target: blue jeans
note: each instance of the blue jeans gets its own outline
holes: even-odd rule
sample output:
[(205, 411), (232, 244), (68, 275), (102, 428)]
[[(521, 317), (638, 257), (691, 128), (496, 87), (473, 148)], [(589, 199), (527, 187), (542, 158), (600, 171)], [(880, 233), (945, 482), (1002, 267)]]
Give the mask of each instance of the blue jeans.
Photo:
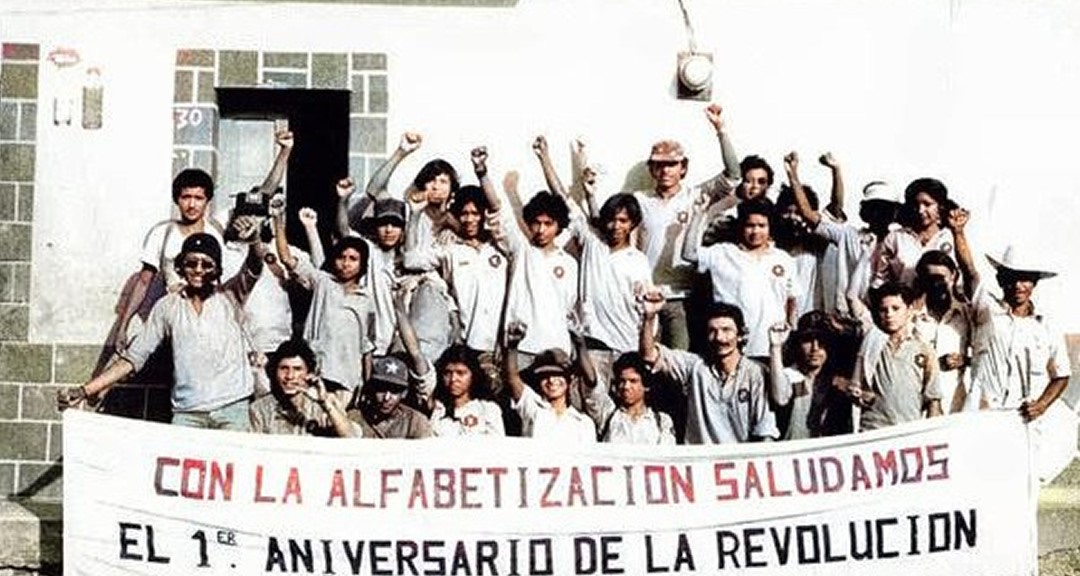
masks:
[(232, 402), (214, 410), (193, 412), (174, 412), (172, 418), (172, 424), (196, 428), (209, 429), (243, 431), (248, 431), (250, 426), (249, 407), (251, 398), (245, 398)]

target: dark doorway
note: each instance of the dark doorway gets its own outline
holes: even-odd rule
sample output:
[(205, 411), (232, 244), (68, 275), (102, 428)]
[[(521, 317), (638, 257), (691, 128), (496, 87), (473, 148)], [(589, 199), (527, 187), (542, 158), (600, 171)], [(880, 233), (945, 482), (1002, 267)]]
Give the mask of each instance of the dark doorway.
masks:
[(289, 129), (294, 133), (296, 140), (290, 159), (285, 186), (288, 206), (286, 224), (289, 243), (306, 250), (310, 248), (297, 216), (298, 210), (305, 206), (315, 209), (319, 215), (318, 224), (323, 245), (329, 247), (338, 204), (335, 183), (348, 174), (348, 160), (350, 93), (344, 90), (319, 90), (264, 88), (216, 88), (220, 118), (239, 120), (288, 120)]

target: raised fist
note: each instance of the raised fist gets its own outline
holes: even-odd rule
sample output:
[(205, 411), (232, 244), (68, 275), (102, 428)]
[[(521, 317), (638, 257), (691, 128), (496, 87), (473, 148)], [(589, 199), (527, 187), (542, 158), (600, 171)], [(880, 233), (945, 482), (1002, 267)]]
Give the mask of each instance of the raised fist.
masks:
[(404, 153), (408, 154), (418, 149), (422, 142), (422, 137), (419, 133), (413, 132), (404, 132), (399, 143), (399, 150)]
[(713, 126), (718, 133), (723, 129), (722, 108), (720, 104), (716, 103), (712, 103), (705, 108), (706, 117)]
[(470, 158), (474, 167), (474, 171), (478, 177), (483, 177), (487, 172), (487, 166), (488, 152), (485, 146), (479, 146), (472, 149), (470, 153)]
[(317, 211), (309, 207), (303, 207), (298, 212), (298, 216), (301, 223), (306, 227), (313, 227), (317, 225), (318, 219)]
[(527, 330), (527, 325), (523, 322), (519, 320), (513, 320), (506, 326), (505, 335), (508, 348), (516, 348), (526, 336)]
[(336, 184), (336, 191), (339, 199), (346, 199), (354, 193), (355, 189), (355, 184), (351, 178), (346, 177), (340, 180)]
[(535, 154), (539, 157), (543, 157), (548, 155), (548, 144), (545, 137), (542, 135), (538, 135), (535, 139), (532, 145), (532, 148)]

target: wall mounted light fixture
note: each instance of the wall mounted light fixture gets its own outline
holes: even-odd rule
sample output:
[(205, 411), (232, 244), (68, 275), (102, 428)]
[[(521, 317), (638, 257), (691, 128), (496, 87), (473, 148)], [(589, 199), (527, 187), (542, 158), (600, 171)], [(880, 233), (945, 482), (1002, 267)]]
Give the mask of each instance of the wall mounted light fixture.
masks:
[(684, 0), (678, 0), (689, 40), (689, 50), (678, 53), (676, 70), (677, 98), (682, 99), (709, 101), (711, 97), (713, 70), (713, 57), (711, 53), (702, 52), (698, 50), (692, 24)]

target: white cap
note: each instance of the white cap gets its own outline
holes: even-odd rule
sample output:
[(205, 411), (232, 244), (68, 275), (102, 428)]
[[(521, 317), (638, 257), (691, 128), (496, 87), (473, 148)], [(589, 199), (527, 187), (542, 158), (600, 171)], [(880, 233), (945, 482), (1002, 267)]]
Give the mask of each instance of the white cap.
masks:
[(867, 201), (878, 200), (892, 202), (897, 204), (901, 203), (899, 192), (887, 183), (882, 181), (875, 181), (866, 185), (863, 190), (863, 201)]

